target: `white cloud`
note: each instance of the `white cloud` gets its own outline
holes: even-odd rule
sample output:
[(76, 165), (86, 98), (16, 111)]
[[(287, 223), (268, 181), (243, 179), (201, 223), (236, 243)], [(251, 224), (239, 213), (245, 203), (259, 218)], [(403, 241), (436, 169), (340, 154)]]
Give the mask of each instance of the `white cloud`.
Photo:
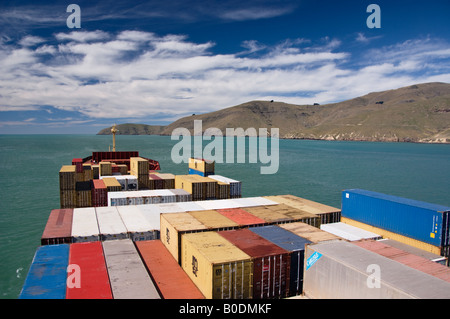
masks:
[(450, 83), (450, 69), (441, 67), (450, 57), (450, 44), (442, 40), (420, 39), (370, 51), (371, 61), (354, 63), (355, 57), (347, 51), (338, 39), (325, 38), (317, 45), (306, 39), (286, 40), (272, 47), (249, 40), (242, 44), (249, 50), (232, 54), (213, 54), (211, 50), (215, 44), (211, 42), (201, 43), (190, 42), (185, 35), (169, 35), (161, 37), (149, 32), (133, 31), (123, 31), (116, 35), (100, 31), (86, 32), (73, 31), (67, 34), (57, 33), (54, 38), (64, 42), (58, 45), (40, 42), (36, 49), (5, 44), (0, 47), (0, 111), (37, 109), (41, 105), (50, 105), (63, 110), (80, 112), (91, 118), (138, 118), (163, 113), (170, 119), (180, 114), (207, 112), (256, 99), (272, 99), (297, 104), (327, 103), (352, 98), (369, 92), (390, 89), (415, 83), (439, 80)]

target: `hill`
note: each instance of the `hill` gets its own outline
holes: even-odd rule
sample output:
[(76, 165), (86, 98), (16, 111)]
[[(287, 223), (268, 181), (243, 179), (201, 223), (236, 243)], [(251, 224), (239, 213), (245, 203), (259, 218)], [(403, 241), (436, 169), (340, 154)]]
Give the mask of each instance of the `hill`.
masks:
[(184, 127), (190, 130), (193, 135), (193, 120), (202, 120), (202, 130), (212, 127), (219, 128), (224, 135), (227, 128), (268, 128), (279, 128), (279, 138), (338, 140), (381, 141), (450, 143), (450, 84), (444, 83), (424, 83), (387, 91), (370, 93), (366, 95), (342, 102), (323, 105), (294, 105), (281, 102), (265, 101), (253, 101), (213, 112), (203, 114), (184, 117), (164, 127), (158, 127), (158, 134), (165, 135), (170, 135), (175, 128)]
[[(158, 126), (142, 124), (137, 124), (128, 123), (116, 125), (116, 129), (118, 130), (117, 135), (159, 135), (163, 130), (166, 126)], [(100, 130), (96, 135), (111, 135), (111, 127)]]

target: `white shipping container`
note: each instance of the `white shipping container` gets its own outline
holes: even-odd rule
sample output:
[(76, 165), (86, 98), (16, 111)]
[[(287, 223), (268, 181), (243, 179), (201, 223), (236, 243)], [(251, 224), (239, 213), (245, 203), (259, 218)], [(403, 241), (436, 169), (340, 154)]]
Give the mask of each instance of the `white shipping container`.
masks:
[(246, 207), (259, 206), (278, 205), (279, 203), (273, 201), (262, 197), (250, 197), (246, 198), (239, 198), (231, 199), (238, 204), (238, 207)]
[(134, 206), (124, 206), (116, 207), (124, 224), (127, 229), (130, 238), (134, 241), (146, 240), (150, 240), (157, 239), (158, 235), (152, 224), (148, 221), (145, 218), (138, 206), (132, 205)]
[(217, 181), (218, 181), (229, 184), (230, 186), (230, 194), (231, 198), (233, 198), (240, 197), (242, 193), (242, 183), (239, 181), (219, 175), (208, 175), (208, 177)]
[(145, 219), (149, 224), (151, 229), (156, 230), (159, 235), (160, 227), (160, 216), (162, 212), (158, 205), (139, 205), (138, 207)]
[(108, 206), (138, 205), (149, 204), (169, 203), (176, 202), (176, 195), (169, 190), (163, 189), (158, 189), (154, 190), (144, 190), (129, 192), (130, 191), (112, 192), (108, 192)]
[(305, 296), (315, 299), (406, 299), (412, 298), (429, 299), (450, 299), (450, 283), (398, 262), (343, 240), (330, 241), (307, 245), (305, 253), (305, 265), (303, 287)]
[(335, 222), (337, 223), (321, 224), (320, 229), (350, 241), (356, 241), (364, 239), (381, 239), (382, 237), (381, 235), (347, 224), (340, 222)]
[(86, 208), (74, 208), (73, 214), (71, 235), (74, 243), (96, 241), (100, 240), (100, 235), (97, 221), (96, 212), (94, 207), (88, 207)]
[(127, 230), (124, 224), (116, 207), (95, 207), (99, 229), (101, 236), (101, 240), (108, 240), (121, 239), (128, 238)]

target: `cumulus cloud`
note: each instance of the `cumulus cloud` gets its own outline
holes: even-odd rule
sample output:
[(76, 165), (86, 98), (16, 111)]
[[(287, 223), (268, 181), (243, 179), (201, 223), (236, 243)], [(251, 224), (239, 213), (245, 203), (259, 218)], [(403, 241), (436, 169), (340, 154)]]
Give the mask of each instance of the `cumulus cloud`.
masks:
[[(305, 104), (335, 102), (371, 92), (434, 80), (450, 82), (450, 68), (441, 67), (450, 60), (450, 44), (444, 41), (429, 38), (412, 40), (368, 52), (372, 59), (354, 62), (357, 58), (345, 50), (338, 39), (325, 38), (318, 44), (305, 39), (286, 40), (273, 47), (251, 40), (241, 43), (248, 51), (225, 54), (212, 54), (215, 42), (195, 43), (183, 35), (173, 35), (159, 36), (153, 33), (129, 30), (115, 34), (101, 31), (58, 33), (50, 40), (26, 37), (21, 40), (22, 45), (4, 44), (0, 47), (0, 111), (30, 110), (49, 105), (61, 110), (78, 112), (89, 118), (141, 118), (163, 113), (172, 118), (182, 114), (207, 112), (255, 99), (273, 99), (298, 104)], [(54, 44), (55, 38), (60, 43)]]

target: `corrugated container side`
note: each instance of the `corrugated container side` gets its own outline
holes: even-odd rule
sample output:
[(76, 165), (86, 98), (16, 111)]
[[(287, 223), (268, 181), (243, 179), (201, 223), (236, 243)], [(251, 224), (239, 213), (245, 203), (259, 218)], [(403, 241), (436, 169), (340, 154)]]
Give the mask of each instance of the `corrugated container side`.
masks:
[(42, 246), (38, 247), (32, 262), (26, 279), (18, 299), (64, 299), (66, 295), (66, 288), (67, 270), (69, 254), (69, 244), (60, 244), (58, 245)]
[(376, 227), (363, 223), (345, 217), (341, 217), (342, 222), (359, 228), (367, 230), (371, 232), (376, 233), (380, 235), (384, 238), (392, 239), (412, 246), (435, 254), (441, 255), (442, 251), (441, 247), (439, 247), (408, 237)]
[(358, 189), (352, 189), (342, 191), (342, 216), (380, 228), (436, 246), (441, 247), (449, 246), (449, 235), (447, 221), (447, 216), (450, 211), (450, 207), (442, 206), (414, 200)]
[(207, 230), (207, 227), (192, 215), (185, 212), (181, 213), (160, 214), (160, 237), (161, 241), (166, 247), (171, 254), (177, 262), (181, 263), (181, 238), (182, 234), (187, 233), (203, 231)]
[(252, 298), (252, 275), (253, 263), (250, 257), (224, 238), (215, 232), (201, 232), (182, 235), (181, 243), (182, 247), (182, 267), (186, 273), (207, 299), (247, 299)]
[(290, 252), (291, 261), (290, 268), (290, 273), (289, 296), (297, 295), (302, 293), (303, 289), (304, 256), (305, 246), (312, 242), (291, 232), (274, 225), (267, 226), (248, 228), (258, 235), (270, 241), (276, 245)]
[(351, 242), (358, 246), (374, 252), (391, 259), (397, 261), (410, 267), (431, 275), (441, 279), (445, 281), (450, 282), (450, 268), (440, 264), (431, 261), (427, 259), (387, 245), (379, 241), (369, 240), (364, 240), (358, 241)]
[(41, 245), (47, 245), (58, 244), (71, 243), (72, 241), (71, 231), (72, 227), (73, 209), (55, 209), (51, 211), (41, 238)]
[(72, 267), (72, 273), (68, 273), (68, 282), (66, 290), (66, 299), (112, 299), (112, 294), (111, 290), (101, 242), (97, 241), (98, 242), (80, 243), (75, 243), (70, 245), (69, 260), (69, 265), (75, 266), (77, 267)]
[(102, 179), (106, 187), (108, 192), (112, 192), (121, 191), (122, 189), (122, 188), (120, 184), (115, 177), (106, 177)]
[(306, 199), (291, 195), (278, 195), (274, 196), (265, 196), (263, 197), (272, 200), (281, 204), (285, 204), (290, 206), (310, 213), (319, 216), (321, 224), (331, 223), (340, 221), (341, 213), (341, 209), (330, 206), (320, 203)]
[(230, 198), (230, 184), (218, 181), (217, 183), (216, 190), (216, 198), (219, 199), (226, 199)]
[(434, 254), (430, 252), (418, 248), (410, 245), (405, 244), (395, 240), (385, 238), (385, 239), (378, 240), (384, 244), (385, 244), (410, 253), (416, 255), (420, 256), (429, 260), (443, 265), (447, 265), (449, 259), (438, 254)]
[(90, 207), (86, 208), (75, 208), (73, 211), (72, 224), (71, 235), (73, 243), (84, 242), (99, 241), (100, 237), (97, 219), (95, 209), (94, 207)]
[(111, 176), (112, 174), (112, 163), (110, 162), (100, 162), (99, 165), (99, 176)]
[(160, 299), (159, 294), (144, 265), (133, 243), (130, 239), (119, 239), (121, 240), (108, 241), (102, 242), (109, 278), (114, 299)]
[(72, 208), (76, 207), (77, 198), (77, 194), (75, 190), (75, 189), (71, 190), (60, 190), (60, 207), (63, 209)]
[(92, 182), (92, 206), (96, 207), (103, 206), (107, 206), (107, 189), (105, 184), (103, 180), (95, 179)]
[(128, 238), (127, 230), (120, 216), (116, 207), (95, 207), (99, 229), (101, 237), (101, 240), (108, 240), (123, 239)]
[(324, 241), (337, 240), (341, 238), (331, 233), (325, 231), (318, 228), (302, 222), (296, 222), (283, 224), (278, 225), (278, 226), (291, 232), (299, 236), (308, 240), (313, 243), (316, 243)]
[(247, 229), (241, 229), (237, 230), (223, 231), (217, 233), (222, 236), (251, 257), (253, 262), (253, 299), (260, 299), (283, 298), (287, 296), (289, 289), (290, 261), (290, 253), (269, 241), (261, 237)]
[(450, 299), (450, 283), (434, 277), (417, 270), (346, 241), (331, 241), (307, 245), (305, 257), (306, 263), (304, 278), (304, 292), (307, 297), (322, 299), (400, 299), (416, 298), (425, 299)]
[(253, 226), (262, 225), (266, 224), (266, 221), (253, 215), (249, 213), (243, 209), (239, 208), (231, 208), (227, 209), (217, 209), (217, 212), (223, 215), (236, 223), (240, 226), (242, 227), (247, 226)]
[(163, 299), (204, 299), (204, 296), (187, 275), (159, 239), (150, 241), (140, 241), (135, 243), (136, 247), (154, 282), (159, 292)]
[(59, 172), (59, 178), (60, 190), (75, 190), (75, 184), (77, 180), (76, 175), (76, 169), (75, 165), (65, 165), (63, 166), (62, 166)]

